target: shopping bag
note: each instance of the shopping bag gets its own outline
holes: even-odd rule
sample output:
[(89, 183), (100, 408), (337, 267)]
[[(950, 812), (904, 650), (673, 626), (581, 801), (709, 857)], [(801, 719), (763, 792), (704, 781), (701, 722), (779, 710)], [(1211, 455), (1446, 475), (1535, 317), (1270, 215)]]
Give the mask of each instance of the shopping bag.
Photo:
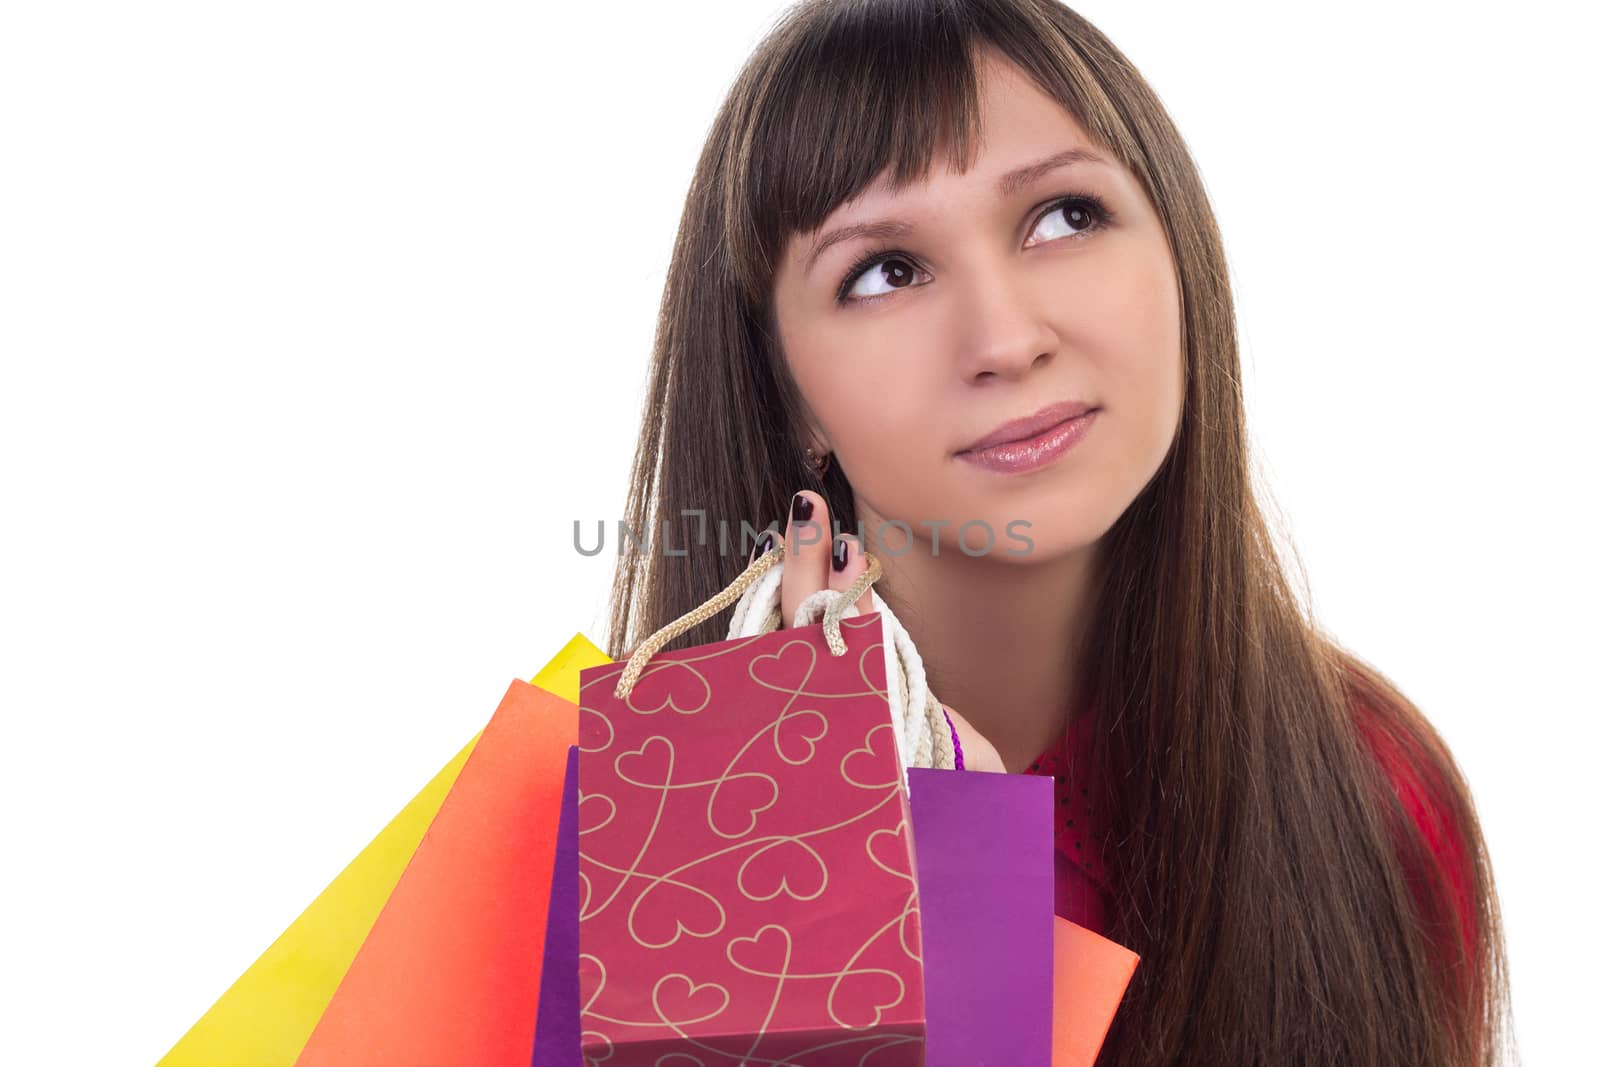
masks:
[(912, 768), (909, 773), (925, 958), (928, 1067), (1038, 1064), (1056, 1067), (1092, 1067), (1139, 957), (1123, 946), (1054, 914), (1053, 781), (1048, 778)]
[(1008, 1067), (1019, 1064), (1047, 1065), (1051, 1062), (1054, 948), (1053, 780), (1034, 776), (913, 768), (908, 771), (924, 954), (928, 1067)]
[(1093, 1067), (1112, 1020), (1139, 961), (1138, 954), (1082, 926), (1057, 916), (1055, 920), (1054, 955), (1054, 1013), (1052, 1067)]
[(664, 1062), (683, 1067), (747, 1063), (921, 1065), (925, 1039), (923, 952), (908, 799), (888, 704), (880, 617), (876, 613), (827, 622), (653, 655), (624, 695), (626, 662), (582, 670), (579, 718), (579, 971), (585, 1063), (617, 1067)]
[(574, 1067), (581, 1062), (578, 966), (579, 951), (577, 818), (578, 808), (578, 753), (575, 745), (568, 750), (544, 944), (544, 955), (538, 992), (535, 1035), (531, 1067)]
[[(222, 995), (161, 1060), (158, 1067), (214, 1067), (219, 1064), (248, 1064), (252, 1067), (290, 1067), (294, 1063), (481, 736), (481, 732), (463, 747)], [(531, 683), (576, 703), (579, 669), (609, 660), (581, 634), (576, 634), (533, 678)]]

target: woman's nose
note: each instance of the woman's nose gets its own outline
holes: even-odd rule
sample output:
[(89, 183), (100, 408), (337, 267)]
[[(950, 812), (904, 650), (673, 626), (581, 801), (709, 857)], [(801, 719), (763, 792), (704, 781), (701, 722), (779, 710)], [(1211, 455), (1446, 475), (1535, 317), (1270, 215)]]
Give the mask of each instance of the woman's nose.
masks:
[(1027, 291), (1026, 286), (1016, 279), (992, 275), (968, 293), (963, 311), (964, 327), (960, 332), (962, 376), (970, 382), (988, 378), (1017, 378), (1035, 368), (1048, 365), (1059, 346), (1059, 337), (1047, 318), (1046, 308), (1035, 306), (1040, 297)]

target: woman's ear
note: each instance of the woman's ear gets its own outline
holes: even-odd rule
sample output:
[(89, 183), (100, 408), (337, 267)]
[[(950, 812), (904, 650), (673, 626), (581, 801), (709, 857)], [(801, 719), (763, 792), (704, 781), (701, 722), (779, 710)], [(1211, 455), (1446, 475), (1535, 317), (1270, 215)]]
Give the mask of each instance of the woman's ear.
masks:
[(802, 443), (802, 454), (807, 464), (819, 475), (825, 472), (831, 464), (831, 449), (826, 436), (815, 423), (814, 419), (808, 418), (806, 427), (801, 436)]

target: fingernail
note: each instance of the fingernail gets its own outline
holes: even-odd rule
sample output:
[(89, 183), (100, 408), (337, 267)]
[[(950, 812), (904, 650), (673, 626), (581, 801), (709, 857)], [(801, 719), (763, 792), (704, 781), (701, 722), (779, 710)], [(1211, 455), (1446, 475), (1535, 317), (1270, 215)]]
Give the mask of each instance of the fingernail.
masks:
[(834, 540), (832, 556), (832, 567), (835, 572), (840, 572), (847, 566), (849, 551), (849, 541), (841, 537)]
[(813, 511), (813, 502), (802, 493), (797, 492), (793, 498), (791, 508), (791, 520), (796, 521), (805, 521), (810, 519)]
[(748, 561), (753, 562), (759, 557), (772, 549), (775, 543), (775, 535), (771, 529), (765, 529), (755, 543)]

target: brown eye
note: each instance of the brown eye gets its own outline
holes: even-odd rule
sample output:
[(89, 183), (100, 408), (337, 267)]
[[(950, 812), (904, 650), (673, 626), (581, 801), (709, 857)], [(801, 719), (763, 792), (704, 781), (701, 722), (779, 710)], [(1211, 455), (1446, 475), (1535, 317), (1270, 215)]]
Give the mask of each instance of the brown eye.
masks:
[(861, 267), (853, 269), (840, 289), (846, 297), (854, 297), (858, 299), (869, 299), (884, 292), (855, 293), (854, 287), (857, 281), (864, 278), (880, 281), (890, 290), (908, 287), (915, 282), (915, 268), (903, 257), (893, 255), (868, 262)]
[(1050, 240), (1080, 236), (1103, 225), (1110, 216), (1098, 199), (1085, 196), (1075, 196), (1066, 198), (1052, 206), (1039, 220), (1040, 225), (1057, 216), (1062, 217), (1069, 229), (1065, 233), (1059, 232), (1061, 227), (1052, 227), (1056, 232), (1056, 236), (1045, 238)]

